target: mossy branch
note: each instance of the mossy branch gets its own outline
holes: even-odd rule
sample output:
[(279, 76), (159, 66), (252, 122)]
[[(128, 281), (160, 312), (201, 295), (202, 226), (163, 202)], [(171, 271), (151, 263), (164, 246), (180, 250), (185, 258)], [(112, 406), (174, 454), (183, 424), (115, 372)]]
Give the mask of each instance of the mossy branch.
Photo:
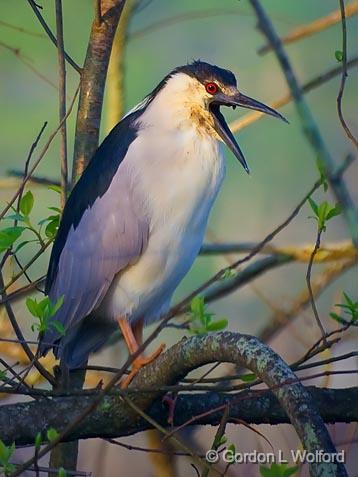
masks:
[[(212, 362), (229, 362), (249, 369), (265, 382), (294, 427), (304, 447), (309, 451), (322, 450), (329, 453), (334, 453), (335, 449), (311, 394), (299, 381), (285, 362), (273, 351), (254, 337), (230, 332), (185, 338), (164, 353), (154, 362), (142, 369), (132, 382), (127, 392), (133, 403), (143, 409), (148, 409), (162, 393), (159, 388), (164, 385), (174, 384), (192, 370)], [(50, 426), (62, 429), (83, 413), (93, 400), (93, 396), (84, 396), (79, 399), (75, 397), (64, 397), (6, 406), (0, 408), (0, 426), (4, 431), (3, 439), (8, 441), (15, 440), (18, 444), (32, 442), (37, 431), (44, 431)], [(69, 435), (64, 436), (65, 440), (93, 437), (106, 435), (116, 429), (123, 434), (133, 433), (133, 429), (142, 430), (143, 423), (121, 398), (121, 390), (108, 397)], [(311, 463), (311, 476), (346, 476), (345, 468), (341, 464)], [(57, 412), (53, 412), (55, 404)]]

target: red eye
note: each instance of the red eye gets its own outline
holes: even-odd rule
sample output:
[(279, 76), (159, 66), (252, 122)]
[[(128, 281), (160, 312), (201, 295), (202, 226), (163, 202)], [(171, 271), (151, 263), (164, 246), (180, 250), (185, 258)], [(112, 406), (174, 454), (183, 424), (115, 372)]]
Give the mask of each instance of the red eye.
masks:
[(213, 82), (208, 82), (205, 87), (207, 92), (212, 95), (216, 94), (218, 92), (218, 88), (217, 84)]

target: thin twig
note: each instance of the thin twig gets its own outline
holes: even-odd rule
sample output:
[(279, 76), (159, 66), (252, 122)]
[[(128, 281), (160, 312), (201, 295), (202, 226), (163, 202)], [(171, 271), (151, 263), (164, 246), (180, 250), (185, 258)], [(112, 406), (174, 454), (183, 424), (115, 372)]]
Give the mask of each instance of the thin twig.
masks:
[(46, 37), (43, 33), (33, 32), (23, 28), (9, 23), (4, 21), (0, 20), (0, 25), (14, 30), (31, 36), (44, 38)]
[[(43, 28), (53, 44), (57, 47), (57, 40), (55, 36), (46, 22), (39, 10), (37, 5), (34, 0), (28, 0), (28, 2), (30, 6), (34, 12), (40, 23)], [(80, 74), (82, 73), (82, 69), (75, 62), (65, 51), (64, 55), (67, 62)]]
[(64, 119), (66, 115), (66, 72), (64, 52), (63, 22), (62, 9), (62, 0), (55, 0), (56, 23), (57, 43), (58, 59), (59, 93), (59, 119), (62, 124), (60, 131), (61, 140), (60, 145), (61, 184), (61, 207), (64, 208), (67, 198), (68, 176), (67, 145), (67, 139), (66, 122)]
[(348, 75), (347, 70), (347, 39), (346, 16), (344, 0), (339, 0), (341, 16), (342, 34), (342, 71), (341, 82), (339, 92), (337, 98), (337, 105), (338, 115), (343, 128), (345, 131), (348, 137), (354, 144), (358, 149), (358, 142), (351, 131), (347, 124), (343, 115), (342, 108), (342, 101), (346, 80)]
[(56, 84), (46, 77), (34, 67), (29, 59), (21, 53), (20, 49), (18, 48), (13, 47), (1, 41), (0, 42), (0, 46), (6, 49), (14, 54), (17, 58), (20, 61), (26, 66), (37, 76), (51, 86), (57, 90), (58, 89)]
[(62, 122), (66, 120), (71, 113), (77, 97), (79, 90), (79, 86), (78, 86), (75, 93), (67, 112), (64, 118), (55, 129), (49, 138), (42, 150), (39, 156), (35, 162), (27, 175), (23, 180), (21, 184), (19, 189), (18, 189), (10, 200), (7, 205), (0, 214), (0, 220), (2, 219), (11, 207), (16, 200), (20, 192), (22, 186), (28, 181), (46, 153), (55, 136), (56, 136), (62, 125)]
[[(281, 38), (281, 42), (284, 44), (289, 44), (310, 36), (314, 34), (322, 31), (340, 22), (341, 18), (341, 13), (339, 9), (332, 12), (327, 15), (317, 19), (307, 24), (299, 26), (287, 35)], [(346, 17), (352, 16), (358, 13), (358, 1), (356, 0), (350, 3), (346, 8)], [(258, 51), (259, 54), (264, 54), (272, 49), (270, 43), (260, 48)]]
[(349, 228), (353, 243), (358, 247), (358, 237), (357, 212), (347, 187), (343, 180), (338, 181), (332, 181), (331, 176), (335, 168), (333, 159), (324, 142), (316, 122), (305, 100), (303, 93), (281, 41), (273, 26), (271, 21), (264, 8), (259, 0), (249, 0), (257, 16), (260, 29), (271, 45), (279, 62), (295, 102), (298, 114), (301, 120), (303, 131), (312, 147), (315, 157), (319, 159), (332, 190), (336, 197), (338, 202), (342, 205), (344, 215)]
[[(221, 420), (216, 432), (211, 449), (217, 451), (221, 443), (221, 440), (225, 433), (226, 425), (228, 421), (229, 413), (229, 405), (227, 405), (224, 409)], [(208, 477), (210, 472), (210, 469), (212, 464), (209, 463), (209, 467), (205, 468), (202, 473), (202, 477)]]
[[(55, 381), (53, 377), (41, 364), (38, 360), (36, 356), (32, 353), (31, 349), (28, 345), (17, 322), (15, 315), (9, 302), (5, 302), (5, 308), (7, 313), (11, 324), (18, 339), (21, 343), (23, 349), (29, 359), (43, 376), (53, 385)], [(0, 289), (4, 290), (4, 285), (3, 276), (0, 270)], [(6, 292), (4, 291), (2, 293), (2, 299), (6, 298)]]
[[(331, 69), (313, 78), (309, 81), (302, 85), (302, 92), (307, 93), (327, 82), (341, 73), (341, 67), (339, 66)], [(232, 121), (230, 124), (230, 129), (234, 132), (241, 130), (262, 118), (266, 116), (264, 113), (253, 111), (236, 120)], [(273, 108), (277, 109), (291, 102), (293, 98), (292, 94), (289, 93), (270, 104)], [(347, 68), (358, 66), (358, 57), (356, 56), (347, 61)]]
[(327, 345), (326, 332), (320, 320), (317, 308), (311, 283), (311, 273), (314, 259), (320, 247), (321, 235), (324, 229), (319, 229), (317, 233), (316, 242), (309, 261), (307, 269), (306, 278), (307, 285), (309, 292), (312, 309), (318, 326), (321, 332), (324, 345)]

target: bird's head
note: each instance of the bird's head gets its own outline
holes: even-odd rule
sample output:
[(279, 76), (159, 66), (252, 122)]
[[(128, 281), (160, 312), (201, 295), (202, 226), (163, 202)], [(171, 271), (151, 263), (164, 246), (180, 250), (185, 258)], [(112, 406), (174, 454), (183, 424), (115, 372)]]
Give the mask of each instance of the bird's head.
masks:
[(151, 100), (160, 98), (165, 105), (166, 110), (170, 109), (177, 117), (184, 116), (186, 121), (197, 125), (200, 131), (220, 139), (225, 143), (234, 154), (248, 173), (249, 171), (246, 161), (241, 150), (228, 126), (223, 115), (220, 110), (221, 105), (234, 108), (241, 107), (259, 111), (281, 119), (287, 122), (280, 113), (266, 105), (243, 94), (238, 88), (235, 76), (231, 71), (200, 61), (194, 62), (174, 69), (157, 87), (150, 95)]

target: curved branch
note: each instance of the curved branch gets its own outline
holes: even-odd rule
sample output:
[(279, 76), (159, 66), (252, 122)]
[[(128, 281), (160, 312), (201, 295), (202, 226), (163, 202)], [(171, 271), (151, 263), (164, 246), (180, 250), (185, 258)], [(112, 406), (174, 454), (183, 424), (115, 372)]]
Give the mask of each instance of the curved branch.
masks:
[[(329, 453), (336, 452), (310, 393), (302, 385), (290, 369), (279, 356), (255, 337), (228, 332), (197, 336), (183, 339), (162, 355), (158, 359), (141, 370), (126, 391), (118, 390), (117, 394), (105, 397), (101, 404), (87, 417), (86, 411), (96, 398), (87, 396), (80, 399), (65, 397), (7, 406), (0, 409), (0, 425), (4, 432), (2, 438), (8, 441), (15, 440), (18, 444), (32, 441), (39, 430), (45, 431), (50, 425), (58, 429), (64, 428), (83, 414), (84, 420), (64, 438), (68, 440), (95, 436), (94, 429), (100, 430), (102, 434), (115, 427), (124, 433), (133, 432), (133, 426), (141, 426), (138, 417), (121, 399), (121, 394), (126, 393), (135, 405), (145, 410), (162, 394), (157, 388), (164, 384), (173, 384), (193, 370), (206, 364), (218, 361), (223, 362), (230, 362), (249, 369), (264, 381), (269, 387), (295, 428), (304, 447), (310, 451), (322, 450)], [(311, 476), (326, 475), (343, 476), (347, 475), (343, 466), (337, 464), (311, 463)], [(243, 395), (237, 395), (241, 403)], [(53, 412), (55, 402), (57, 413)]]

